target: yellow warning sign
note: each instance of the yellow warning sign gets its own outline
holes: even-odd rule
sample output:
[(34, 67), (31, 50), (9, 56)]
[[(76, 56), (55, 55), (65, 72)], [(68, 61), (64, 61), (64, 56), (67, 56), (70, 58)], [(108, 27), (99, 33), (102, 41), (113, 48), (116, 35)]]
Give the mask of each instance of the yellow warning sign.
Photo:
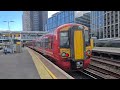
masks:
[(16, 42), (16, 44), (20, 45), (22, 43), (20, 42)]

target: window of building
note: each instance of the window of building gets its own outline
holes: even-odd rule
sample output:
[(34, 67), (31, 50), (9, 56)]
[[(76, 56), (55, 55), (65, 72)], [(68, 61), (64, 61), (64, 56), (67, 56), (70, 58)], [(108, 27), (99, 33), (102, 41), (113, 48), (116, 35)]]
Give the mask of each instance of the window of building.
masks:
[(116, 24), (115, 27), (115, 29), (118, 29), (118, 24)]
[(105, 14), (107, 11), (104, 11)]
[(115, 34), (118, 34), (118, 29), (115, 29)]
[(118, 14), (115, 14), (115, 18), (118, 18)]
[(112, 31), (114, 29), (114, 25), (112, 25), (111, 27)]
[(104, 16), (104, 19), (106, 19), (106, 13)]
[(118, 14), (118, 11), (115, 11), (115, 14)]
[(115, 34), (115, 37), (118, 37), (118, 34)]
[(104, 33), (104, 38), (106, 38), (106, 35)]
[(111, 24), (115, 23), (113, 22), (115, 21), (111, 20)]
[(106, 22), (104, 22), (105, 27), (106, 26)]
[(101, 27), (100, 32), (100, 39), (104, 38), (103, 37), (103, 32)]
[(110, 13), (107, 13), (107, 17), (111, 16), (110, 15)]
[(111, 37), (112, 37), (113, 39), (114, 35), (113, 33)]
[(110, 35), (108, 35), (108, 38), (110, 38)]
[(118, 23), (118, 19), (115, 19), (115, 23)]

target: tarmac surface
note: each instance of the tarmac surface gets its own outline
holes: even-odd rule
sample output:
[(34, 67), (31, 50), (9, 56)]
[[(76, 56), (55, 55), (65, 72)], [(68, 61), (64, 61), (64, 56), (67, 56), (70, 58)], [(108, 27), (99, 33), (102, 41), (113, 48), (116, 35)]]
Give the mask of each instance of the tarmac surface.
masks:
[(40, 77), (38, 73), (34, 63), (31, 56), (28, 51), (24, 48), (23, 47), (22, 53), (8, 54), (7, 55), (3, 54), (4, 53), (0, 51), (0, 79), (40, 79)]

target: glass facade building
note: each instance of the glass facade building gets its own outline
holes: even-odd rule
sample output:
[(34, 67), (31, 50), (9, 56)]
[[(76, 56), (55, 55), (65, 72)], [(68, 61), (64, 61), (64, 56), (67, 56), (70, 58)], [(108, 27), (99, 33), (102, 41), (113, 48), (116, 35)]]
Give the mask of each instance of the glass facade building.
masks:
[(57, 13), (56, 12), (53, 16), (52, 14), (52, 17), (48, 18), (47, 22), (45, 26), (45, 30), (49, 32), (51, 32), (55, 30), (55, 28), (56, 28), (61, 25), (68, 23), (75, 23), (75, 18), (77, 18), (81, 16), (83, 16), (84, 13), (89, 12), (87, 11), (83, 13), (82, 11), (61, 11)]
[(104, 11), (91, 11), (90, 20), (90, 26), (91, 32), (93, 37), (97, 37), (99, 39), (103, 38), (104, 22)]
[(48, 18), (48, 11), (23, 11), (22, 22), (23, 20), (23, 31), (45, 31), (45, 27), (44, 27)]
[(90, 28), (90, 12), (83, 14), (83, 16), (81, 16), (75, 19), (75, 22), (81, 24), (82, 24)]
[(92, 36), (94, 36), (98, 38), (99, 39), (111, 39), (120, 38), (120, 11), (92, 11), (91, 13), (90, 20), (91, 18), (90, 22), (91, 21), (90, 23), (90, 27), (92, 32)]
[(45, 26), (46, 31), (50, 31), (48, 32), (52, 31), (59, 26), (66, 23), (73, 23), (74, 21), (74, 11), (62, 11), (57, 13), (56, 12), (53, 16), (52, 14), (52, 17), (48, 18), (47, 22)]

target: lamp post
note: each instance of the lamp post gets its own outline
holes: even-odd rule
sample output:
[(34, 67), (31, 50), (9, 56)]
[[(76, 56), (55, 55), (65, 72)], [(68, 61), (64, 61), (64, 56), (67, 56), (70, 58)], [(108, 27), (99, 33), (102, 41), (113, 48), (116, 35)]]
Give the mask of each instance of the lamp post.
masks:
[(15, 22), (13, 21), (4, 21), (2, 22), (7, 22), (8, 24), (8, 30), (10, 31), (9, 36), (10, 41), (11, 43), (12, 48), (13, 46), (13, 41), (11, 36), (10, 38), (11, 33), (10, 28), (10, 22)]
[[(10, 25), (9, 26), (10, 22), (14, 22), (14, 21), (3, 21), (3, 22), (7, 22), (8, 23), (8, 29), (10, 31)], [(9, 33), (9, 39), (10, 39), (10, 34), (11, 34), (11, 32)], [(12, 39), (12, 38), (11, 38)], [(12, 41), (12, 40), (11, 40)]]
[(8, 30), (10, 30), (10, 27), (9, 23), (11, 22), (15, 22), (13, 21), (4, 21), (2, 22), (7, 22), (8, 24)]

